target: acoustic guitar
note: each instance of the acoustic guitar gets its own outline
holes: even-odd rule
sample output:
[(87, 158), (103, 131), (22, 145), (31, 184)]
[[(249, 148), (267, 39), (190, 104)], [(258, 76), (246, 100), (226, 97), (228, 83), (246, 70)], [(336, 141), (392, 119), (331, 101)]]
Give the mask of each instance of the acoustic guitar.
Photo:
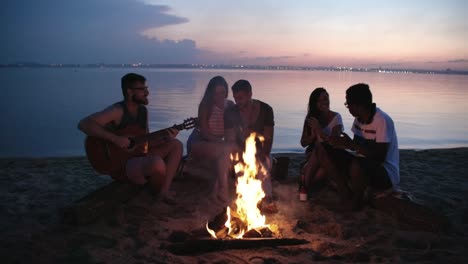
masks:
[[(130, 142), (128, 149), (123, 149), (109, 141), (100, 138), (89, 136), (85, 138), (85, 148), (87, 157), (92, 166), (98, 173), (110, 175), (117, 173), (123, 170), (128, 160), (134, 157), (146, 156), (148, 142), (152, 142), (153, 144), (164, 143), (168, 138), (169, 140), (168, 128), (149, 133), (138, 125), (130, 125), (114, 133), (120, 136), (126, 136), (129, 138)], [(187, 118), (182, 124), (175, 125), (171, 127), (179, 130), (190, 129), (195, 127), (198, 118)]]

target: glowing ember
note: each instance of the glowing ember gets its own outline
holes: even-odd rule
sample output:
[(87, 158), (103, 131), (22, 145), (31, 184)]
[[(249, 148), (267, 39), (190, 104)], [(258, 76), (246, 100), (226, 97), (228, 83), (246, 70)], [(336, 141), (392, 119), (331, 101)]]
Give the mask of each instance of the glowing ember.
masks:
[[(231, 211), (230, 207), (227, 207), (227, 219), (225, 226), (227, 229), (227, 235), (232, 238), (242, 238), (245, 232), (252, 229), (266, 227), (265, 222), (265, 216), (262, 215), (257, 205), (266, 196), (262, 188), (262, 181), (256, 178), (258, 174), (267, 175), (267, 171), (263, 164), (256, 160), (256, 138), (263, 142), (264, 138), (253, 133), (246, 139), (246, 149), (242, 156), (243, 162), (240, 161), (238, 155), (234, 156), (231, 153), (231, 160), (237, 162), (234, 167), (236, 175), (242, 175), (237, 178), (236, 193), (237, 191), (237, 198), (235, 202), (236, 206), (236, 217), (231, 217)], [(207, 223), (206, 229), (215, 238), (221, 238), (214, 231), (209, 228)]]

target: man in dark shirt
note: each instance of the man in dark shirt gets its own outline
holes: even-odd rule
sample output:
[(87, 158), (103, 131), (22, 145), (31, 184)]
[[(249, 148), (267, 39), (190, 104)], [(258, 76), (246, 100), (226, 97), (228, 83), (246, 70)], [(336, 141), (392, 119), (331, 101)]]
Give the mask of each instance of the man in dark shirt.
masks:
[(235, 100), (236, 104), (226, 110), (224, 118), (225, 122), (225, 137), (227, 141), (236, 143), (240, 149), (244, 149), (245, 141), (249, 136), (253, 132), (264, 138), (263, 142), (257, 141), (257, 159), (264, 164), (268, 171), (268, 175), (264, 175), (262, 186), (266, 196), (265, 200), (270, 201), (272, 196), (271, 173), (271, 157), (270, 155), (272, 147), (274, 131), (274, 116), (272, 107), (260, 100), (252, 99), (252, 88), (250, 83), (245, 80), (238, 80), (232, 87), (233, 96)]
[[(123, 102), (116, 103), (99, 112), (90, 115), (81, 120), (77, 127), (87, 135), (105, 140), (112, 143), (121, 148), (127, 150), (130, 144), (129, 138), (125, 136), (119, 136), (117, 132), (131, 126), (139, 127), (148, 133), (148, 121), (146, 105), (149, 103), (147, 97), (149, 93), (145, 77), (134, 73), (129, 73), (122, 77), (122, 91), (124, 98)], [(176, 173), (182, 154), (182, 143), (174, 137), (178, 134), (178, 130), (174, 128), (168, 128), (168, 137), (165, 141), (151, 142), (147, 142), (144, 147), (146, 155), (142, 155), (129, 159), (126, 164), (122, 164), (122, 169), (111, 173), (112, 178), (119, 181), (141, 184), (148, 182), (154, 191), (161, 194), (162, 200), (170, 203), (174, 203), (174, 197), (169, 191), (172, 180)]]
[(264, 141), (259, 150), (263, 155), (268, 156), (270, 155), (272, 146), (274, 130), (274, 118), (273, 109), (267, 104), (259, 100), (252, 99), (252, 88), (249, 82), (245, 80), (238, 80), (232, 87), (233, 94), (236, 104), (233, 106), (228, 108), (225, 113), (225, 136), (228, 141), (236, 142), (241, 147), (244, 143), (246, 138), (253, 132), (254, 132), (264, 137)]

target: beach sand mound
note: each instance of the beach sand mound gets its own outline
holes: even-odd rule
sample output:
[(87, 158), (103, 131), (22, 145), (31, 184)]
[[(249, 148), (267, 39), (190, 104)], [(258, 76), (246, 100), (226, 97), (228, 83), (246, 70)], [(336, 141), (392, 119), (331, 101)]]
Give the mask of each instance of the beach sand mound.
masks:
[(1, 230), (0, 249), (2, 263), (309, 263), (317, 261), (332, 262), (430, 262), (467, 263), (468, 259), (465, 250), (468, 246), (468, 233), (467, 172), (468, 148), (454, 149), (413, 151), (401, 150), (401, 188), (412, 193), (416, 202), (448, 218), (451, 224), (450, 228), (434, 232), (429, 232), (388, 215), (385, 211), (367, 207), (357, 212), (344, 212), (339, 210), (339, 200), (332, 188), (326, 188), (312, 194), (308, 202), (300, 202), (297, 196), (297, 183), (299, 168), (304, 156), (300, 154), (278, 154), (274, 156), (287, 156), (291, 159), (287, 178), (273, 183), (279, 213), (267, 216), (267, 222), (279, 225), (279, 237), (303, 239), (311, 242), (303, 245), (217, 251), (189, 256), (178, 256), (166, 250), (177, 233), (183, 236), (204, 227), (222, 208), (208, 199), (211, 183), (198, 179), (185, 177), (177, 179), (172, 186), (178, 198), (176, 205), (166, 204), (145, 190), (107, 216), (87, 225), (73, 226), (60, 224), (59, 209), (65, 207), (94, 190), (111, 182), (108, 176), (97, 176), (84, 157), (33, 159), (0, 159), (0, 226)]

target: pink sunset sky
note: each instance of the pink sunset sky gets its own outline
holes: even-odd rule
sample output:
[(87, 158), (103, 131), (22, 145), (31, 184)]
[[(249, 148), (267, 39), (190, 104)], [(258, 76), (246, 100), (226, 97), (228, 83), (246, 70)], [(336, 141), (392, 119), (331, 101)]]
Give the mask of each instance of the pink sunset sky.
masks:
[(31, 61), (42, 63), (185, 63), (263, 65), (377, 67), (468, 70), (468, 20), (464, 17), (468, 12), (467, 1), (448, 0), (444, 1), (320, 1), (222, 1), (202, 0), (198, 1), (164, 0), (93, 0), (71, 1), (45, 0), (40, 2), (29, 0), (7, 0), (6, 8), (2, 8), (1, 29), (4, 36), (8, 36), (6, 43), (1, 44), (0, 63)]

